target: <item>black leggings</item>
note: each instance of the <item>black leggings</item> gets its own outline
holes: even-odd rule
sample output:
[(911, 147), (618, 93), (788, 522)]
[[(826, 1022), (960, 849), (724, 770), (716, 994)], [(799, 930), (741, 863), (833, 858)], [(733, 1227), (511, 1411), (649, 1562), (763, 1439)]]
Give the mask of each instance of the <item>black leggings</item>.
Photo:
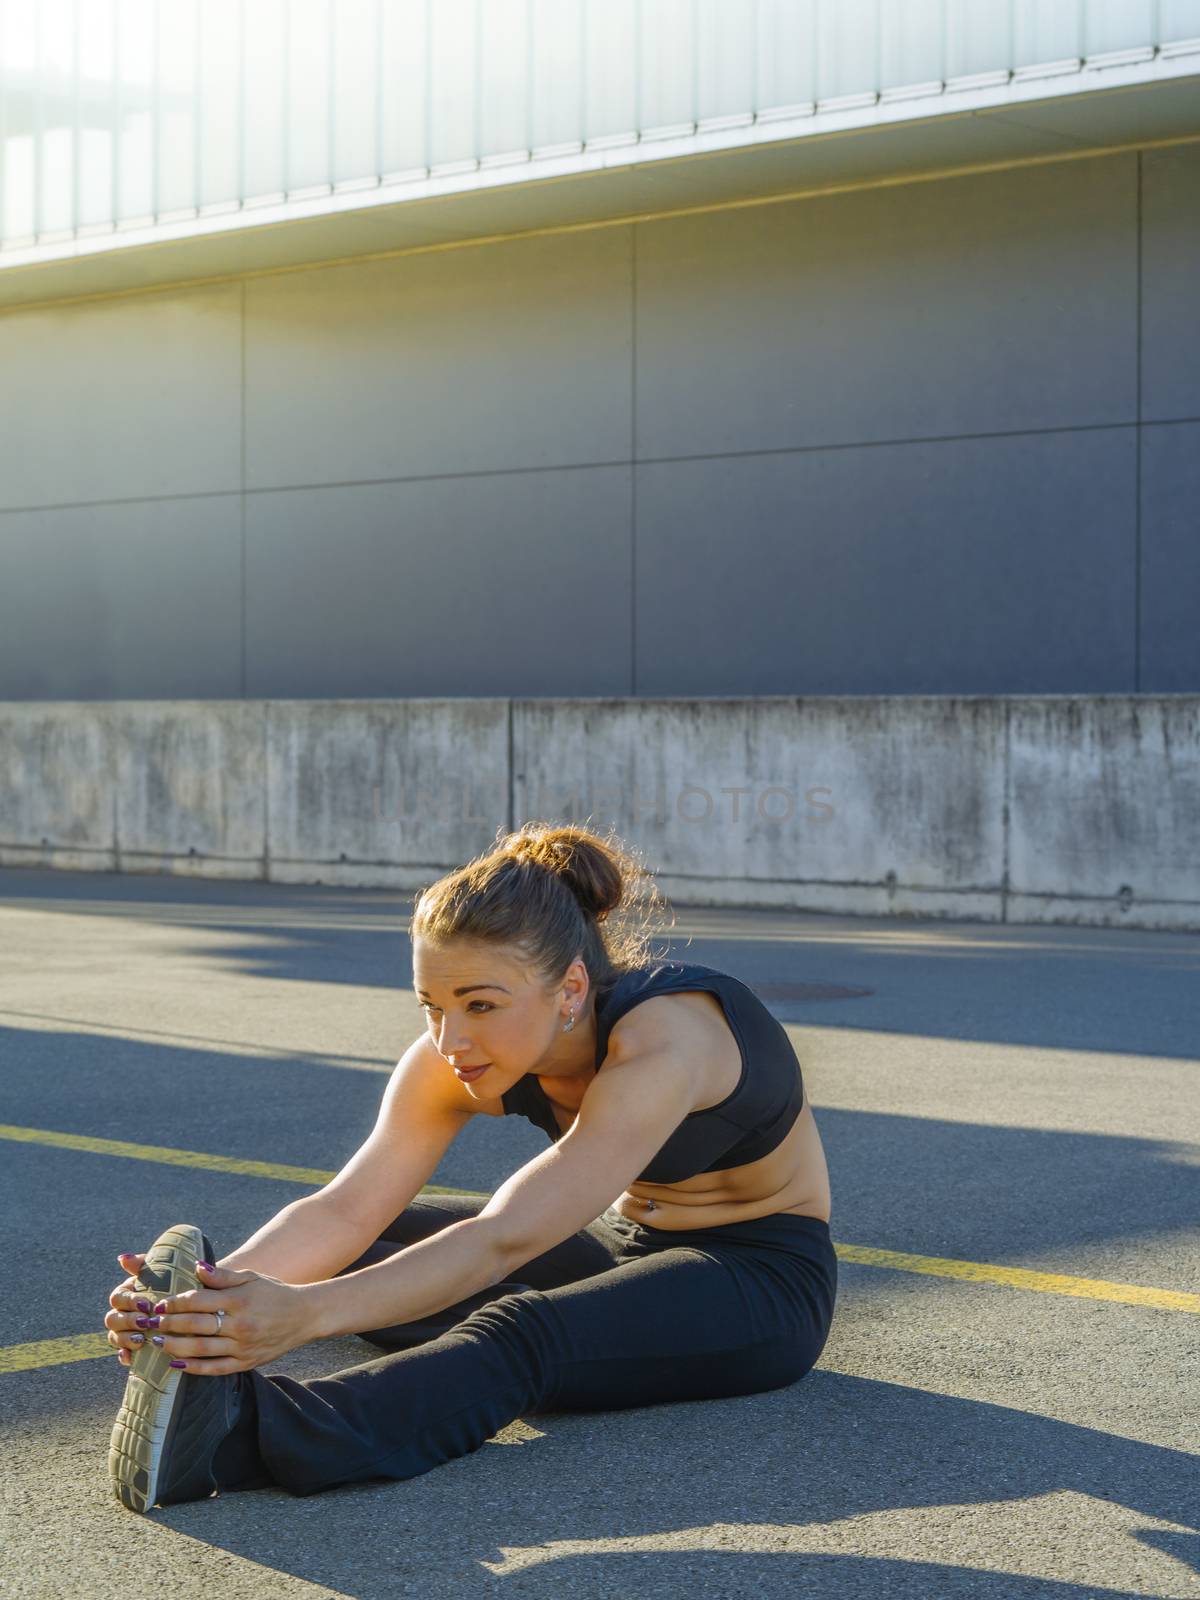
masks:
[[(533, 1412), (606, 1410), (753, 1393), (794, 1383), (809, 1371), (824, 1348), (834, 1308), (838, 1265), (827, 1222), (787, 1213), (705, 1230), (661, 1230), (632, 1223), (613, 1210), (498, 1283), (429, 1317), (361, 1334), (390, 1353), (323, 1378), (303, 1380), (251, 1371), (253, 1403), (217, 1453), (217, 1486), (226, 1489), (281, 1485), (298, 1496), (370, 1478), (408, 1479), (477, 1449), (510, 1421)], [(482, 1209), (485, 1198), (439, 1196), (417, 1199), (344, 1273), (373, 1264)]]

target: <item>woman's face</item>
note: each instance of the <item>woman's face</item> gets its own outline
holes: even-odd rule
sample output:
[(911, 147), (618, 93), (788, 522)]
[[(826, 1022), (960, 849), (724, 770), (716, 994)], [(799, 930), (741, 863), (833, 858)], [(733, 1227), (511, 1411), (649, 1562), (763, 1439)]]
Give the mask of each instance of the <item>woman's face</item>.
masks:
[[(574, 1037), (563, 1038), (564, 1050), (557, 1042), (570, 1009), (581, 1015), (588, 981), (582, 961), (573, 962), (560, 988), (548, 993), (530, 966), (498, 947), (460, 941), (439, 949), (416, 937), (413, 942), (414, 988), (436, 1047), (461, 1080), (493, 1100), (527, 1073), (544, 1074), (570, 1070), (579, 1051)], [(477, 1077), (463, 1077), (468, 1069), (487, 1065)]]

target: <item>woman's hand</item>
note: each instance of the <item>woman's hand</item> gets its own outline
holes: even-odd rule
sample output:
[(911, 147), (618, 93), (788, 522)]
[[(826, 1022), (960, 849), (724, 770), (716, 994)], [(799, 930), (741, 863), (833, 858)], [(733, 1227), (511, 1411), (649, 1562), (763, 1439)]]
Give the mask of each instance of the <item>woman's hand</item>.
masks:
[[(119, 1357), (126, 1366), (141, 1342), (136, 1336), (156, 1340), (174, 1363), (195, 1374), (222, 1375), (257, 1367), (317, 1336), (309, 1298), (304, 1289), (250, 1270), (198, 1269), (203, 1287), (153, 1301), (150, 1314), (142, 1311), (135, 1302), (149, 1297), (132, 1290), (130, 1278), (110, 1295), (111, 1310), (104, 1318), (110, 1344), (118, 1348)], [(214, 1311), (224, 1310), (219, 1336)], [(144, 1257), (121, 1257), (124, 1264), (144, 1261)], [(150, 1324), (139, 1330), (138, 1317)]]

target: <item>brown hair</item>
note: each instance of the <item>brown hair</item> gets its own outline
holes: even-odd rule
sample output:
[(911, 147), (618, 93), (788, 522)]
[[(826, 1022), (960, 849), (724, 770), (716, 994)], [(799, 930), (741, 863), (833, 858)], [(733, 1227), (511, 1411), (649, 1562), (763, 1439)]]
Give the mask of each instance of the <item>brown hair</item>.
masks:
[(654, 922), (668, 908), (640, 857), (611, 834), (603, 838), (585, 826), (529, 821), (514, 833), (498, 830), (494, 847), (417, 893), (409, 933), (440, 947), (461, 938), (511, 947), (532, 965), (548, 988), (557, 983), (577, 956), (585, 963), (593, 990), (611, 986), (623, 972), (657, 959), (649, 947)]

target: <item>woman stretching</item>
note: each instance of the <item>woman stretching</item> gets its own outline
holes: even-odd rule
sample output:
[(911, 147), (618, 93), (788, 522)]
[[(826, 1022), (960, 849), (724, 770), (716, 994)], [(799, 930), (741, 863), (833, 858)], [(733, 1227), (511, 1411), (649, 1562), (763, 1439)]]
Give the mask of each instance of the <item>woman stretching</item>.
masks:
[[(784, 1029), (742, 981), (703, 965), (648, 957), (645, 931), (628, 914), (659, 902), (647, 872), (624, 847), (583, 827), (530, 823), (418, 894), (411, 926), (414, 984), (428, 1024), (391, 1073), (373, 1133), (328, 1185), (288, 1205), (220, 1263), (199, 1227), (171, 1227), (147, 1251), (119, 1257), (129, 1276), (111, 1295), (107, 1337), (131, 1372), (111, 1438), (110, 1469), (117, 1497), (134, 1511), (241, 1489), (278, 1485), (299, 1496), (370, 1478), (407, 1479), (475, 1449), (527, 1412), (612, 1409), (753, 1393), (794, 1383), (811, 1369), (826, 1342), (837, 1290), (827, 1167), (796, 1057)], [(554, 1141), (486, 1199), (418, 1195), (458, 1132), (475, 1115), (525, 1115)], [(387, 1353), (326, 1377), (301, 1381), (260, 1369), (306, 1341), (350, 1332)]]

